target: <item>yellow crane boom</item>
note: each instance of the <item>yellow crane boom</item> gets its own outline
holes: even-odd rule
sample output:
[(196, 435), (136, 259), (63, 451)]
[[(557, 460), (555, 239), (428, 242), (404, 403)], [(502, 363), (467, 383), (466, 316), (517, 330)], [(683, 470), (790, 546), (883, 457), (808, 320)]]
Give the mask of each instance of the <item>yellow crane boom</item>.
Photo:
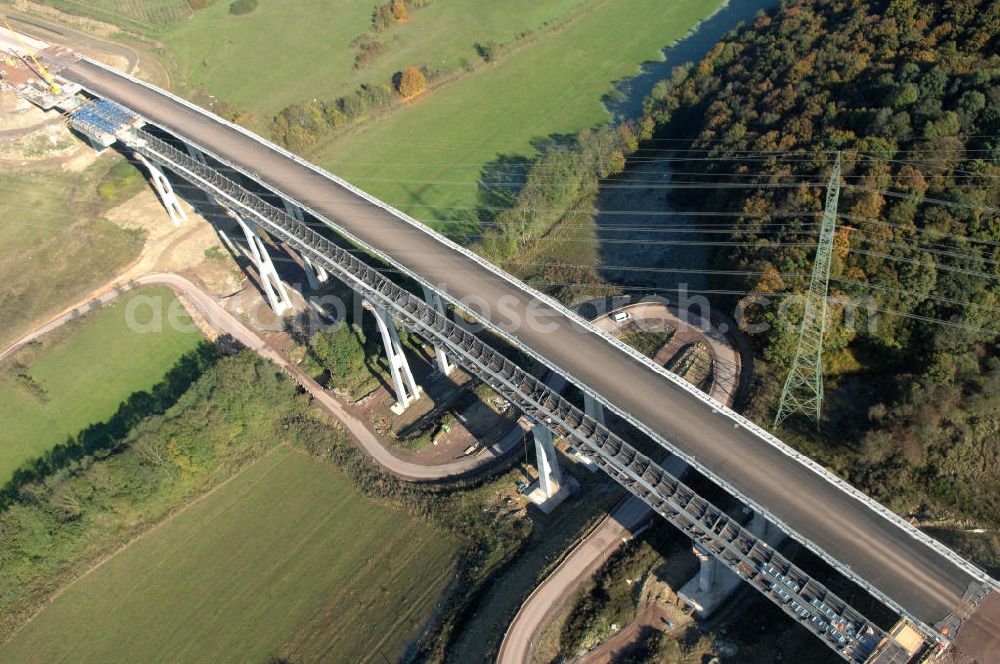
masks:
[(23, 42), (20, 37), (9, 24), (6, 19), (0, 19), (4, 25), (21, 47), (24, 52), (34, 63), (41, 75), (49, 86), (50, 91), (54, 94), (61, 94), (61, 87), (56, 83), (54, 79)]

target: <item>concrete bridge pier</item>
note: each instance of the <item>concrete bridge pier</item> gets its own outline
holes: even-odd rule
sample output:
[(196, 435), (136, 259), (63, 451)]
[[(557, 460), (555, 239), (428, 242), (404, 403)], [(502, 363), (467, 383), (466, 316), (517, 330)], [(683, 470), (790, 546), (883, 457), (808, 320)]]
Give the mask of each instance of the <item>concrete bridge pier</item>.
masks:
[[(319, 289), (321, 285), (327, 282), (329, 276), (325, 269), (320, 265), (315, 265), (307, 255), (301, 254), (302, 264), (310, 289), (314, 291)], [(297, 220), (304, 223), (305, 219), (302, 209), (287, 199), (281, 198), (286, 212)]]
[(537, 468), (539, 477), (537, 483), (532, 485), (525, 494), (527, 498), (544, 512), (549, 513), (562, 502), (572, 492), (571, 478), (567, 477), (565, 483), (560, 469), (551, 431), (544, 423), (536, 421), (531, 428), (534, 441)]
[[(438, 371), (443, 375), (448, 375), (455, 365), (450, 364), (445, 349), (439, 345), (433, 345)], [(445, 311), (441, 297), (438, 293), (426, 287), (423, 287), (424, 300), (440, 314), (444, 315)]]
[(207, 165), (207, 158), (201, 150), (194, 146), (188, 143), (185, 143), (186, 150), (190, 157), (194, 159), (203, 165)]
[(182, 206), (163, 170), (140, 153), (135, 152), (135, 156), (139, 162), (143, 164), (149, 173), (153, 185), (174, 226), (178, 226), (187, 221), (187, 215)]
[[(699, 573), (685, 584), (678, 593), (679, 598), (693, 608), (700, 618), (707, 618), (716, 610), (736, 591), (740, 584), (740, 577), (711, 554), (699, 544), (695, 544), (692, 551), (700, 563)], [(749, 523), (745, 527), (752, 533), (773, 546), (779, 544), (784, 535), (780, 530), (772, 526), (761, 514), (754, 512)]]
[(328, 274), (322, 266), (314, 264), (306, 254), (301, 254), (302, 266), (306, 276), (310, 289), (314, 291), (319, 290), (328, 278)]
[(394, 413), (401, 414), (411, 402), (419, 398), (420, 388), (416, 385), (413, 375), (403, 351), (397, 330), (391, 316), (385, 311), (376, 307), (372, 303), (365, 301), (362, 305), (373, 313), (382, 338), (397, 400), (391, 409)]
[(584, 395), (584, 406), (585, 414), (604, 426), (605, 423), (605, 415), (603, 405), (594, 398), (585, 392)]
[[(184, 145), (189, 156), (204, 166), (208, 166), (208, 161), (204, 153), (196, 147), (186, 142)], [(209, 202), (215, 205), (218, 205), (218, 201), (211, 193), (206, 190), (201, 190)]]
[(243, 232), (250, 250), (250, 257), (258, 273), (260, 281), (269, 305), (278, 317), (295, 308), (279, 276), (265, 244), (255, 223), (245, 220), (230, 209), (226, 214), (234, 219)]

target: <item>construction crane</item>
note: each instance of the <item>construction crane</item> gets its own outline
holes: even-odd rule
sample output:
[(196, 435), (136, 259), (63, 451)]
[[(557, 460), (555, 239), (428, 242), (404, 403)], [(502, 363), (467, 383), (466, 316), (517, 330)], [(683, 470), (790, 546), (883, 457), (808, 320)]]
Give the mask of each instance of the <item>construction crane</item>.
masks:
[(30, 58), (37, 68), (39, 73), (48, 85), (51, 93), (57, 95), (62, 93), (61, 88), (41, 63), (37, 59), (9, 24), (5, 18), (0, 19), (11, 34), (20, 46), (23, 52)]

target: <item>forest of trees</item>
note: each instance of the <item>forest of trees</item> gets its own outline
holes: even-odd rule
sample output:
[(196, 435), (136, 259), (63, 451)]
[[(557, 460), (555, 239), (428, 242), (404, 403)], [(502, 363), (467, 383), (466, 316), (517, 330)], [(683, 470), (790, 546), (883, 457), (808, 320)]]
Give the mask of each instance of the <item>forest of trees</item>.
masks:
[[(827, 410), (822, 442), (816, 443), (808, 427), (789, 423), (808, 450), (872, 494), (905, 512), (957, 513), (1000, 524), (1000, 373), (996, 331), (1000, 329), (1000, 58), (1000, 1), (968, 0), (923, 3), (912, 0), (785, 0), (777, 9), (725, 37), (697, 66), (682, 68), (656, 86), (645, 107), (662, 137), (691, 138), (676, 169), (702, 181), (749, 183), (754, 186), (680, 190), (674, 203), (726, 213), (737, 248), (717, 252), (718, 266), (754, 274), (720, 280), (719, 287), (772, 294), (772, 299), (805, 289), (814, 256), (817, 226), (820, 210), (835, 151), (841, 152), (844, 171), (830, 287), (831, 295), (873, 299), (882, 311), (875, 325), (845, 326), (843, 307), (832, 306), (825, 345), (827, 375), (833, 394), (843, 385), (842, 405)], [(748, 410), (759, 421), (769, 425), (798, 336), (794, 325), (777, 326), (755, 338), (763, 362)], [(759, 316), (774, 322), (774, 307)]]

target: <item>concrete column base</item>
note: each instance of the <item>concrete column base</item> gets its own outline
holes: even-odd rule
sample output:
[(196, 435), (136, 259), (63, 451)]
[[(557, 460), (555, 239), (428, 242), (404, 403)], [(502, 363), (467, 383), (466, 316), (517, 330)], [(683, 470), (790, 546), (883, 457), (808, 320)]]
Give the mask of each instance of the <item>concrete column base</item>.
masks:
[(537, 480), (528, 486), (524, 494), (527, 499), (544, 513), (549, 514), (557, 507), (579, 489), (578, 485), (575, 479), (568, 475), (552, 495), (547, 495)]
[(564, 479), (559, 466), (557, 454), (553, 442), (553, 435), (550, 429), (542, 423), (537, 422), (533, 425), (532, 430), (535, 446), (537, 468), (539, 475), (538, 480), (530, 485), (525, 494), (528, 499), (545, 513), (549, 513), (572, 493), (575, 487), (575, 483), (569, 475)]
[[(693, 609), (698, 617), (704, 619), (710, 617), (740, 586), (741, 578), (699, 545), (695, 544), (692, 550), (701, 563), (699, 573), (685, 584), (678, 593), (678, 597)], [(784, 538), (784, 534), (777, 528), (773, 527), (760, 515), (755, 512), (750, 522), (745, 527), (773, 547), (777, 546)]]

